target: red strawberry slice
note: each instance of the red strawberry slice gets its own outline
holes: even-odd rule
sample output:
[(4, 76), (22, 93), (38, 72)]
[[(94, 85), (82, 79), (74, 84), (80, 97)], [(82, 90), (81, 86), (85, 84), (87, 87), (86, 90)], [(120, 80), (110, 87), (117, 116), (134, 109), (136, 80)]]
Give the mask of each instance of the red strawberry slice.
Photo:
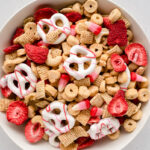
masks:
[(103, 17), (103, 23), (106, 28), (110, 29), (111, 27), (111, 23), (108, 17)]
[(41, 128), (41, 125), (39, 123), (33, 124), (32, 123), (30, 120), (25, 127), (25, 136), (27, 140), (31, 143), (35, 143), (41, 140), (44, 134), (44, 128)]
[(36, 63), (41, 64), (45, 63), (45, 61), (46, 61), (49, 50), (46, 48), (44, 48), (36, 46), (30, 44), (26, 44), (25, 47), (26, 52), (29, 58)]
[(8, 121), (14, 124), (19, 125), (23, 124), (28, 118), (28, 109), (26, 105), (21, 101), (14, 101), (16, 102), (12, 102), (9, 106), (7, 112), (6, 111), (7, 119)]
[(81, 19), (82, 19), (82, 15), (80, 13), (76, 12), (68, 12), (70, 13), (66, 13), (65, 15), (68, 19), (68, 20), (72, 22), (76, 22)]
[(81, 137), (77, 139), (76, 142), (76, 144), (77, 142), (79, 146), (80, 145), (87, 141), (89, 138), (90, 137)]
[(126, 113), (128, 109), (128, 105), (126, 101), (123, 93), (125, 92), (121, 90), (119, 90), (115, 95), (114, 97), (108, 105), (108, 111), (112, 116), (116, 117), (120, 117), (124, 115), (126, 114), (124, 113)]
[(13, 52), (19, 49), (20, 47), (21, 49), (21, 45), (17, 44), (13, 44), (15, 45), (12, 45), (4, 49), (3, 50), (4, 53), (8, 54)]
[(111, 63), (113, 67), (116, 72), (122, 72), (126, 70), (126, 66), (124, 62), (124, 61), (121, 56), (115, 53), (111, 55)]
[(129, 60), (127, 56), (128, 55), (121, 55), (121, 56), (126, 64), (129, 64)]
[(88, 124), (91, 124), (89, 125), (96, 123), (97, 123), (101, 120), (100, 119), (99, 117), (91, 117), (88, 122)]
[(1, 88), (1, 92), (4, 97), (7, 98), (12, 94), (12, 91), (7, 87), (3, 88)]
[(148, 62), (147, 58), (147, 54), (145, 49), (141, 44), (137, 43), (134, 43), (130, 44), (126, 47), (125, 52), (127, 55), (129, 60), (133, 62), (138, 65), (142, 66), (146, 66)]
[(54, 9), (52, 8), (41, 8), (43, 9), (39, 9), (35, 12), (34, 16), (35, 20), (35, 22), (37, 22), (42, 19), (50, 19), (50, 17), (54, 14), (58, 12)]
[(127, 44), (127, 40), (128, 42), (127, 37), (127, 30), (125, 24), (126, 23), (122, 20), (120, 20), (118, 21), (113, 24), (110, 25), (112, 26), (108, 29), (110, 29), (108, 39), (107, 39), (109, 47), (110, 46), (118, 45), (121, 46), (126, 46)]

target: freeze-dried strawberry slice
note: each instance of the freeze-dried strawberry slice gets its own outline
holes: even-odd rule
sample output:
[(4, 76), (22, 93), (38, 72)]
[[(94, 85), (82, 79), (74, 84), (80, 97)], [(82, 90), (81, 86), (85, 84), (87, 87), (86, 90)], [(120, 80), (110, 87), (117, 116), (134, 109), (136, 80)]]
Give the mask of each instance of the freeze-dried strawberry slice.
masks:
[(36, 22), (37, 22), (42, 19), (48, 19), (54, 14), (58, 12), (54, 9), (52, 8), (40, 8), (42, 9), (38, 9), (35, 13), (34, 15), (35, 21)]
[(127, 30), (125, 24), (126, 23), (122, 20), (120, 20), (118, 21), (113, 24), (110, 25), (112, 26), (108, 29), (110, 29), (109, 32), (108, 39), (107, 39), (109, 47), (110, 46), (118, 45), (121, 46), (126, 46), (127, 44)]
[(129, 60), (127, 56), (128, 55), (121, 55), (121, 56), (126, 64), (129, 64)]
[(111, 27), (111, 23), (108, 17), (103, 17), (103, 23), (106, 28), (110, 29)]
[(7, 117), (7, 120), (12, 123), (18, 125), (20, 125), (24, 123), (28, 118), (28, 109), (26, 105), (21, 101), (14, 101), (16, 102), (12, 102), (9, 106), (6, 113)]
[(100, 118), (98, 117), (91, 117), (88, 122), (89, 125), (90, 123), (90, 125), (94, 123), (98, 123), (100, 120)]
[(29, 58), (36, 63), (41, 64), (45, 63), (45, 61), (46, 61), (49, 50), (46, 48), (44, 48), (36, 46), (30, 44), (26, 44), (25, 47), (26, 52)]
[(130, 44), (126, 47), (125, 52), (127, 55), (129, 60), (133, 62), (138, 65), (142, 66), (146, 66), (148, 62), (147, 59), (147, 54), (145, 48), (143, 47), (144, 46), (138, 43), (133, 43), (131, 44)]
[(20, 47), (21, 49), (21, 45), (17, 44), (13, 44), (15, 45), (12, 45), (4, 49), (3, 50), (4, 53), (8, 54), (13, 52), (19, 49)]
[(69, 81), (70, 80), (70, 76), (66, 74), (61, 74), (61, 75), (58, 85), (58, 91), (61, 92), (62, 92)]
[(78, 21), (78, 20), (82, 19), (82, 15), (80, 13), (76, 12), (68, 12), (70, 13), (66, 13), (65, 16), (67, 17), (69, 21), (74, 22)]
[(25, 127), (25, 136), (27, 140), (31, 143), (35, 143), (41, 140), (44, 134), (44, 128), (41, 128), (41, 125), (39, 123), (33, 124), (32, 123), (30, 120)]
[(4, 97), (7, 98), (12, 94), (12, 91), (7, 87), (3, 88), (1, 88), (1, 92)]
[(126, 70), (126, 66), (124, 61), (121, 56), (115, 53), (111, 55), (111, 63), (113, 67), (116, 72), (122, 72)]
[(113, 99), (112, 99), (108, 105), (108, 111), (112, 116), (116, 117), (120, 117), (124, 115), (126, 114), (124, 113), (126, 113), (128, 109), (128, 105), (125, 99), (124, 95), (124, 91), (120, 90), (115, 94), (115, 95)]
[(22, 35), (23, 33), (24, 35), (24, 29), (22, 28), (17, 28), (14, 35), (13, 36), (11, 42), (13, 44), (14, 39)]

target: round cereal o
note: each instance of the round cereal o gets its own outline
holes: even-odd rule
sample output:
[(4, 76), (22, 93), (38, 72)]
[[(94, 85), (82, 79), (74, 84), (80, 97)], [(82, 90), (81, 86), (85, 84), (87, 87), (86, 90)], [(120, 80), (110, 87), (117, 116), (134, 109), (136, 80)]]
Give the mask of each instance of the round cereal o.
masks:
[(136, 89), (128, 89), (125, 94), (126, 99), (133, 100), (131, 99), (136, 99), (138, 97), (138, 93)]
[(101, 25), (103, 22), (103, 18), (100, 14), (94, 13), (91, 17), (91, 21), (99, 25)]
[(68, 110), (69, 114), (73, 116), (77, 116), (80, 112), (80, 110), (77, 111), (73, 110), (72, 109), (73, 106), (77, 104), (76, 102), (73, 102), (68, 105)]
[(84, 9), (89, 13), (93, 13), (97, 10), (98, 6), (97, 2), (94, 0), (87, 0), (84, 5)]
[(125, 131), (129, 132), (133, 132), (136, 128), (136, 124), (137, 124), (134, 120), (130, 119), (126, 119), (123, 124), (123, 126), (125, 130)]
[(120, 134), (120, 130), (116, 131), (115, 133), (108, 135), (108, 138), (112, 140), (115, 140), (119, 138)]
[(143, 88), (139, 90), (138, 93), (138, 97), (139, 101), (143, 102), (147, 102), (148, 101), (150, 97), (149, 90), (145, 88)]
[(100, 57), (102, 53), (103, 49), (103, 48), (102, 44), (99, 44), (95, 43), (90, 46), (90, 50), (94, 52), (96, 56), (96, 57)]

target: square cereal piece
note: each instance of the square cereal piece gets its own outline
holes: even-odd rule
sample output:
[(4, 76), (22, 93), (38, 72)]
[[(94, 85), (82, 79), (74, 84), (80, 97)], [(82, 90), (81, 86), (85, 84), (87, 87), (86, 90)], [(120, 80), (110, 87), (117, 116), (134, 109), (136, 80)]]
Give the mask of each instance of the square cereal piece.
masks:
[(44, 65), (39, 65), (41, 66), (37, 66), (37, 71), (39, 75), (41, 80), (47, 80), (48, 79), (48, 75), (49, 67)]
[(81, 44), (93, 44), (93, 42), (94, 36), (92, 32), (88, 31), (82, 31), (81, 33), (80, 40)]
[(61, 56), (62, 54), (62, 50), (55, 48), (51, 48), (51, 53), (53, 58), (58, 57), (56, 56)]
[(91, 85), (90, 78), (89, 77), (79, 80), (74, 80), (74, 83), (78, 86), (90, 86)]
[(104, 78), (102, 75), (99, 75), (97, 79), (95, 80), (93, 84), (99, 87), (100, 85), (100, 84)]
[(75, 127), (68, 132), (63, 134), (62, 134), (58, 137), (61, 143), (66, 147), (70, 145), (72, 143), (77, 139), (80, 137), (88, 137), (88, 133), (80, 126), (77, 126)]
[(44, 80), (37, 82), (36, 87), (36, 99), (40, 99), (45, 97), (45, 84)]
[(100, 93), (97, 93), (90, 101), (90, 102), (92, 106), (101, 107), (103, 105), (104, 101), (102, 98)]
[(5, 98), (1, 98), (0, 101), (0, 112), (4, 112), (7, 111), (8, 107), (11, 102), (13, 102), (13, 100)]
[(50, 82), (50, 83), (54, 83), (58, 81), (60, 77), (60, 72), (57, 70), (49, 70), (48, 73), (48, 78)]
[(106, 93), (101, 93), (101, 96), (103, 100), (104, 100), (106, 104), (109, 104), (112, 99), (112, 98), (109, 94), (105, 92)]
[(76, 118), (76, 120), (82, 124), (84, 126), (87, 124), (90, 118), (90, 110), (83, 110), (83, 112), (82, 110)]
[(63, 42), (62, 44), (63, 54), (65, 55), (69, 55), (70, 53), (71, 46), (68, 46), (70, 45), (66, 42)]
[(108, 111), (107, 106), (109, 105), (104, 105), (103, 108), (102, 118), (107, 118), (112, 116)]
[(73, 143), (66, 147), (61, 143), (60, 144), (60, 149), (63, 150), (77, 150), (78, 146), (78, 144), (74, 143)]
[(49, 84), (46, 84), (45, 88), (45, 92), (54, 97), (58, 96), (57, 95), (57, 91), (54, 87)]

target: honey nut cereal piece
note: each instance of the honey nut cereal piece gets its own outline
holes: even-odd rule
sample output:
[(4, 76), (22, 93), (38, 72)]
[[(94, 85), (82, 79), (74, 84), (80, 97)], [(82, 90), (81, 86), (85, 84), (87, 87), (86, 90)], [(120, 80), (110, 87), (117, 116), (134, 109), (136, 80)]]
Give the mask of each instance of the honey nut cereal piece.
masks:
[(131, 118), (136, 121), (138, 121), (142, 118), (143, 112), (141, 110), (137, 111), (134, 115), (133, 114)]
[(139, 66), (133, 63), (130, 63), (128, 66), (128, 67), (130, 71), (131, 72), (135, 71), (138, 67)]
[(51, 44), (55, 43), (55, 42), (59, 37), (62, 32), (60, 29), (56, 29), (56, 30), (50, 32), (46, 34), (46, 39), (49, 44)]
[(30, 17), (25, 18), (23, 22), (23, 26), (24, 26), (28, 23), (30, 22), (34, 22), (34, 17), (30, 16)]
[(67, 42), (70, 46), (79, 45), (79, 41), (75, 36), (69, 35), (67, 39)]
[(149, 83), (148, 80), (145, 82), (139, 82), (138, 85), (139, 88), (148, 88)]
[(100, 57), (103, 51), (103, 49), (102, 44), (99, 44), (95, 43), (91, 45), (89, 49), (95, 53), (96, 57)]
[(1, 98), (0, 101), (0, 112), (6, 112), (8, 108), (9, 104), (13, 102), (13, 100), (5, 98)]
[(93, 84), (99, 87), (104, 78), (102, 75), (99, 75), (96, 80), (95, 80)]
[(71, 8), (64, 8), (60, 10), (60, 13), (64, 13), (63, 14), (72, 12), (74, 10)]
[(77, 34), (81, 34), (81, 32), (86, 31), (87, 31), (87, 27), (85, 23), (86, 22), (81, 22), (77, 24), (75, 28), (75, 32), (76, 30)]
[(110, 55), (114, 53), (121, 54), (122, 54), (123, 51), (121, 49), (118, 45), (116, 45), (105, 53), (108, 53), (106, 54)]
[(84, 4), (83, 6), (85, 10), (89, 13), (93, 13), (97, 10), (98, 6), (98, 5), (97, 1), (93, 0), (87, 0)]
[(90, 95), (90, 97), (94, 97), (98, 92), (98, 87), (94, 85), (93, 85), (89, 87)]
[(54, 87), (49, 84), (46, 84), (45, 88), (45, 92), (48, 93), (50, 93), (48, 94), (54, 97), (58, 96), (57, 95), (57, 91)]
[(128, 79), (128, 76), (126, 72), (125, 71), (120, 73), (119, 72), (118, 78), (118, 82), (121, 83), (126, 83)]
[(108, 86), (106, 87), (107, 91), (108, 94), (114, 96), (116, 94), (114, 93), (118, 93), (117, 92), (120, 88), (121, 87), (117, 84), (112, 85), (114, 86)]
[(113, 84), (117, 82), (117, 77), (116, 76), (112, 76), (110, 77), (109, 77), (105, 79), (107, 85), (108, 84)]
[(41, 115), (38, 115), (34, 116), (31, 120), (31, 121), (33, 124), (38, 123), (40, 124), (43, 129), (44, 125), (44, 124), (42, 120), (42, 116)]
[(34, 74), (38, 79), (39, 77), (39, 73), (38, 75), (36, 64), (32, 62), (31, 63), (31, 69)]
[(131, 100), (136, 99), (138, 97), (138, 93), (137, 89), (128, 89), (125, 93), (125, 98)]
[(35, 108), (31, 105), (29, 106), (28, 107), (28, 118), (33, 118), (34, 117), (36, 113), (35, 112)]
[(13, 42), (15, 43), (13, 44), (19, 44), (23, 46), (28, 43), (28, 44), (32, 44), (34, 41), (39, 40), (40, 40), (40, 37), (37, 32), (37, 25), (36, 24), (32, 22), (28, 22), (25, 26), (24, 29), (25, 33), (20, 36), (16, 38), (15, 38)]
[(144, 67), (139, 67), (136, 71), (137, 74), (142, 75), (144, 74), (146, 68)]
[(63, 150), (77, 150), (78, 146), (78, 144), (74, 143), (73, 143), (66, 147), (61, 143), (60, 144), (60, 149)]
[(97, 35), (96, 34), (95, 39), (96, 43), (100, 43), (103, 36), (108, 36), (109, 34), (109, 30), (106, 28), (102, 28), (101, 32)]
[[(106, 66), (108, 70), (110, 70), (114, 71), (113, 68), (112, 64), (111, 63), (111, 59), (109, 57), (107, 61), (107, 66)], [(112, 75), (112, 74), (111, 73), (111, 75)]]
[(68, 98), (72, 98), (71, 99), (76, 97), (78, 93), (78, 88), (75, 84), (72, 83), (68, 84), (65, 88), (65, 93)]
[(65, 92), (63, 92), (62, 95), (63, 99), (66, 101), (70, 102), (74, 100), (74, 98), (71, 98), (67, 96)]
[(119, 138), (120, 134), (120, 130), (117, 130), (115, 133), (108, 135), (108, 138), (112, 140), (115, 140)]
[(49, 139), (49, 137), (45, 132), (42, 138), (43, 140), (48, 141)]
[(87, 86), (87, 87), (91, 85), (90, 78), (88, 77), (85, 78), (80, 80), (74, 80), (74, 84), (76, 84), (78, 86)]
[(109, 19), (111, 23), (113, 23), (120, 19), (121, 15), (121, 13), (119, 9), (116, 8), (112, 10), (108, 17), (108, 19)]
[(69, 55), (70, 53), (71, 46), (66, 42), (63, 42), (62, 44), (63, 54), (65, 55)]
[(35, 101), (36, 99), (36, 92), (33, 92), (25, 96), (24, 104), (25, 103), (27, 105), (28, 105), (30, 101)]
[(46, 97), (45, 96), (45, 84), (44, 80), (37, 82), (36, 87), (36, 98), (39, 99)]
[(5, 56), (5, 60), (12, 60), (16, 58), (17, 58), (17, 52), (16, 51), (5, 55), (4, 58)]
[(122, 15), (120, 19), (124, 21), (125, 23), (126, 28), (128, 29), (131, 25), (130, 22), (124, 17)]
[(80, 13), (82, 16), (84, 11), (84, 10), (81, 4), (77, 2), (78, 3), (75, 3), (72, 7), (73, 11)]
[(104, 101), (102, 98), (100, 93), (98, 93), (90, 100), (90, 104), (93, 106), (100, 107), (103, 105)]
[(128, 105), (128, 109), (126, 113), (127, 116), (130, 117), (136, 113), (138, 109), (138, 107), (133, 103), (129, 101), (127, 101)]
[(18, 57), (26, 55), (26, 52), (24, 48), (17, 50), (17, 55)]
[(128, 89), (132, 89), (136, 88), (136, 81), (130, 81), (129, 86), (128, 84)]
[(2, 67), (2, 68), (5, 73), (9, 73), (14, 71), (15, 66), (16, 66), (14, 62), (13, 64), (11, 60), (6, 60), (8, 61), (4, 61), (4, 63)]
[(51, 48), (51, 54), (53, 58), (58, 57), (56, 56), (61, 56), (62, 54), (62, 50), (55, 48)]
[(130, 119), (126, 119), (123, 124), (123, 126), (126, 132), (133, 132), (136, 128), (136, 124), (137, 124), (134, 120)]
[(54, 67), (58, 66), (61, 62), (62, 60), (62, 56), (58, 56), (54, 58), (53, 58), (51, 53), (49, 50), (49, 53), (47, 57), (46, 64), (49, 66)]
[(149, 100), (150, 96), (149, 90), (145, 88), (143, 88), (139, 90), (138, 93), (138, 97), (139, 101), (143, 102), (147, 102)]
[(81, 96), (79, 94), (75, 99), (76, 102), (80, 102), (85, 99)]
[(99, 86), (99, 91), (103, 93), (106, 91), (106, 84), (105, 80), (102, 80), (102, 81)]
[(82, 124), (84, 126), (86, 126), (91, 116), (90, 115), (90, 110), (82, 110), (78, 115), (76, 118), (76, 120)]
[(90, 92), (88, 88), (85, 86), (80, 86), (79, 89), (79, 93), (78, 94), (85, 99), (89, 97), (90, 96)]
[(102, 118), (104, 119), (105, 118), (112, 117), (112, 116), (108, 111), (107, 106), (108, 108), (108, 105), (104, 105), (103, 108)]
[(100, 14), (96, 13), (94, 13), (91, 17), (91, 21), (99, 25), (102, 25), (103, 23), (103, 18)]
[(45, 65), (40, 65), (36, 67), (37, 71), (38, 74), (41, 80), (47, 80), (48, 79), (48, 75), (49, 67)]
[(35, 105), (40, 108), (45, 108), (48, 104), (49, 106), (49, 102), (45, 101), (40, 101), (35, 104)]
[(77, 139), (80, 137), (88, 137), (88, 133), (80, 126), (77, 126), (75, 127), (68, 132), (60, 135), (61, 136), (58, 136), (59, 139), (62, 144), (66, 147), (70, 145), (72, 143)]
[(112, 99), (112, 98), (106, 91), (105, 93), (101, 93), (101, 96), (105, 103), (108, 104), (109, 104)]
[(127, 38), (129, 42), (133, 40), (133, 34), (131, 30), (127, 30)]
[(80, 38), (80, 42), (83, 44), (93, 44), (93, 42), (94, 36), (92, 32), (86, 31), (82, 31), (81, 34)]
[(77, 116), (80, 112), (80, 110), (73, 110), (72, 107), (78, 103), (75, 102), (73, 102), (68, 105), (68, 110), (69, 114), (73, 116)]
[(50, 82), (50, 83), (54, 83), (59, 80), (60, 76), (60, 72), (56, 70), (52, 70), (48, 71), (48, 78)]
[(110, 75), (114, 76), (118, 76), (119, 72), (117, 72), (113, 70), (110, 72)]

